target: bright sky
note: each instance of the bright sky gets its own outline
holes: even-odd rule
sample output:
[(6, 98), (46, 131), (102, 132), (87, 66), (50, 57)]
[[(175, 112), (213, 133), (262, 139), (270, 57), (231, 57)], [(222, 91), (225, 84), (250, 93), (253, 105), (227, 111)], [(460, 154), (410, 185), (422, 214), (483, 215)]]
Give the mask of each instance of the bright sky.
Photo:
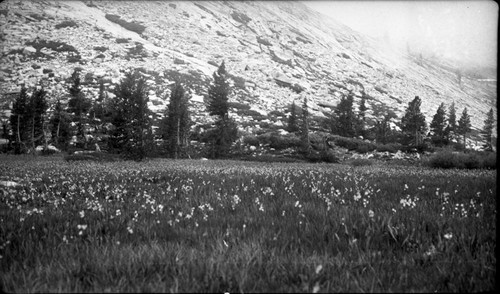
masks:
[(326, 1), (302, 1), (308, 6), (346, 25), (359, 32), (375, 37), (382, 37), (386, 35), (393, 44), (405, 48), (408, 41), (412, 50), (430, 51), (440, 56), (483, 65), (490, 65), (496, 67), (498, 44), (497, 36), (499, 8), (497, 2), (484, 0), (474, 0), (462, 1), (458, 0), (436, 1)]

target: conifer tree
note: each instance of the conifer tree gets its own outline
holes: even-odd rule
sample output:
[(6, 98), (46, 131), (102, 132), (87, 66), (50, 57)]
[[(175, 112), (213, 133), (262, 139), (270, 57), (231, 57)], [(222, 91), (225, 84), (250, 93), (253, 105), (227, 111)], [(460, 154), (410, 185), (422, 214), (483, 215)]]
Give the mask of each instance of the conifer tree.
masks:
[(48, 108), (48, 104), (46, 98), (47, 92), (43, 88), (39, 88), (34, 91), (31, 96), (30, 101), (30, 106), (29, 108), (31, 112), (30, 119), (30, 125), (31, 139), (30, 139), (32, 151), (35, 152), (35, 147), (42, 144), (47, 145), (45, 134), (45, 118), (46, 112)]
[(404, 115), (401, 120), (401, 129), (405, 135), (407, 139), (407, 143), (414, 143), (414, 146), (420, 146), (423, 141), (422, 138), (425, 133), (427, 129), (427, 126), (424, 115), (422, 114), (420, 109), (421, 103), (420, 97), (416, 96), (409, 104)]
[(20, 154), (26, 151), (26, 144), (29, 134), (29, 127), (28, 123), (29, 119), (29, 97), (27, 93), (27, 89), (24, 84), (23, 84), (19, 95), (14, 102), (10, 118), (10, 123), (13, 135), (14, 146), (14, 150), (15, 154)]
[(366, 94), (363, 92), (362, 96), (360, 100), (359, 107), (358, 117), (356, 121), (357, 122), (356, 127), (357, 125), (356, 131), (357, 135), (359, 135), (365, 137), (366, 135), (365, 129), (366, 121), (366, 113), (367, 109), (366, 102)]
[(297, 132), (299, 129), (297, 123), (297, 114), (295, 102), (294, 100), (291, 106), (290, 114), (288, 118), (288, 123), (287, 128), (288, 132), (293, 133)]
[(341, 136), (348, 137), (354, 137), (356, 132), (355, 128), (356, 124), (356, 120), (355, 115), (353, 109), (353, 102), (354, 102), (352, 93), (349, 93), (347, 97), (342, 97), (333, 114), (331, 128), (333, 133)]
[(110, 142), (111, 147), (117, 149), (127, 157), (137, 160), (141, 160), (145, 157), (148, 150), (152, 145), (153, 141), (151, 126), (150, 112), (147, 106), (148, 99), (147, 94), (147, 87), (145, 79), (136, 72), (129, 71), (119, 85), (118, 84), (114, 91), (115, 96), (113, 106), (112, 122), (115, 127)]
[(484, 126), (481, 132), (481, 135), (486, 143), (483, 146), (486, 151), (491, 151), (493, 150), (492, 139), (494, 120), (494, 116), (493, 109), (489, 109), (491, 110), (487, 113), (487, 117), (484, 122)]
[(447, 124), (445, 133), (447, 134), (447, 141), (450, 142), (454, 139), (456, 132), (457, 125), (456, 124), (456, 113), (455, 104), (453, 101), (449, 108), (448, 115), (448, 124)]
[(467, 108), (465, 107), (460, 118), (458, 122), (457, 128), (457, 132), (458, 134), (463, 136), (464, 147), (464, 151), (466, 148), (466, 136), (471, 130), (471, 126), (470, 117), (467, 112)]
[(379, 142), (383, 144), (387, 144), (389, 140), (391, 133), (390, 121), (391, 117), (390, 115), (386, 113), (382, 119), (377, 119), (375, 125), (375, 136), (377, 143)]
[(224, 62), (222, 62), (217, 71), (213, 75), (214, 83), (208, 88), (208, 97), (209, 103), (207, 108), (210, 114), (217, 117), (214, 127), (210, 132), (209, 136), (210, 144), (209, 156), (213, 158), (218, 158), (229, 155), (232, 143), (238, 138), (236, 122), (229, 117), (229, 112), (228, 100), (230, 92), (229, 84), (227, 81), (227, 74)]
[(72, 74), (70, 81), (71, 83), (68, 89), (70, 96), (68, 103), (68, 111), (74, 115), (74, 119), (73, 120), (76, 124), (76, 134), (79, 145), (85, 148), (87, 144), (86, 140), (85, 131), (85, 124), (87, 120), (87, 113), (90, 109), (91, 103), (85, 96), (81, 90), (81, 86), (80, 71), (75, 69)]
[(67, 150), (70, 141), (72, 136), (70, 125), (70, 119), (68, 113), (64, 109), (60, 100), (58, 100), (55, 105), (52, 117), (50, 122), (51, 128), (51, 135), (54, 145), (58, 148), (63, 150)]
[(162, 136), (166, 143), (167, 154), (174, 158), (178, 158), (181, 152), (188, 144), (189, 130), (191, 123), (190, 115), (188, 109), (189, 96), (185, 91), (182, 85), (177, 81), (174, 85), (170, 95), (170, 101), (162, 122), (162, 131), (161, 129)]
[(441, 103), (436, 112), (430, 125), (431, 138), (434, 144), (438, 146), (446, 145), (446, 112), (444, 103)]
[(309, 137), (309, 115), (307, 102), (307, 97), (304, 97), (302, 109), (302, 113), (301, 130), (300, 128), (301, 134), (301, 151), (307, 156), (310, 154), (311, 150), (310, 140)]

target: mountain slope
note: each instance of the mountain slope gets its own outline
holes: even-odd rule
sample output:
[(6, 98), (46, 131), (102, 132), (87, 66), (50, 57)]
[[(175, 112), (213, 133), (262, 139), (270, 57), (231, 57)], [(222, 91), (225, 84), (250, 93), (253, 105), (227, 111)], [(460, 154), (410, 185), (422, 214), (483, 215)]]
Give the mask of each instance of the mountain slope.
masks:
[[(123, 74), (123, 69), (130, 67), (142, 67), (155, 74), (150, 83), (159, 89), (151, 91), (152, 109), (159, 111), (165, 107), (164, 96), (175, 72), (191, 81), (194, 100), (201, 101), (212, 73), (223, 60), (234, 81), (235, 91), (231, 100), (252, 105), (252, 109), (264, 114), (274, 110), (284, 111), (293, 100), (308, 96), (313, 114), (323, 116), (349, 90), (354, 91), (357, 100), (363, 90), (371, 97), (369, 109), (383, 106), (400, 116), (410, 101), (417, 95), (423, 99), (422, 108), (429, 123), (441, 101), (448, 105), (454, 100), (459, 115), (464, 107), (468, 108), (474, 128), (481, 128), (487, 111), (493, 106), (496, 115), (496, 83), (484, 82), (470, 76), (463, 76), (460, 88), (453, 67), (441, 60), (421, 59), (406, 52), (399, 52), (380, 41), (366, 37), (331, 19), (311, 10), (300, 2), (234, 1), (217, 2), (117, 1), (6, 1), (0, 4), (0, 23), (2, 34), (2, 53), (0, 69), (1, 94), (18, 90), (21, 82), (31, 84), (44, 79), (53, 96), (62, 95), (66, 79), (76, 66), (82, 68), (89, 82), (85, 89), (90, 95), (97, 96), (97, 78), (104, 78), (110, 90)], [(74, 47), (76, 52), (51, 50), (34, 48), (41, 40), (61, 42)], [(110, 15), (117, 15), (122, 20), (146, 28), (140, 35), (112, 21)], [(203, 106), (197, 103), (198, 119), (203, 120)], [(72, 21), (77, 25), (58, 28), (64, 22)]]

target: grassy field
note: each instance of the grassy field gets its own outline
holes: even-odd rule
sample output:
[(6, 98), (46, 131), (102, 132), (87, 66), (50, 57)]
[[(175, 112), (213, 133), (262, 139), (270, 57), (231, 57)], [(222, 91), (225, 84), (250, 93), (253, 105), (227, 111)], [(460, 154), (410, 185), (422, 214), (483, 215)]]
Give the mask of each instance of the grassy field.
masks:
[(143, 162), (66, 162), (60, 157), (0, 156), (0, 180), (20, 183), (15, 187), (0, 186), (0, 280), (4, 291), (11, 292), (319, 292), (470, 292), (494, 290), (496, 274), (496, 171), (476, 170), (435, 170), (423, 167), (374, 165), (357, 167), (335, 164), (267, 163), (157, 159)]

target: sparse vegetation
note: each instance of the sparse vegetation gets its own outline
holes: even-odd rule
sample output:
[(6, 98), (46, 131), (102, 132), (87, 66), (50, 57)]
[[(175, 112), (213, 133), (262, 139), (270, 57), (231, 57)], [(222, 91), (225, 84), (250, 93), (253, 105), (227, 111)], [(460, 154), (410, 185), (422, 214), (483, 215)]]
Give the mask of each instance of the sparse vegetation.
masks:
[(55, 29), (58, 29), (70, 27), (78, 27), (78, 25), (75, 21), (69, 20), (67, 20), (60, 23), (55, 26)]
[(145, 26), (135, 22), (130, 22), (123, 20), (120, 16), (111, 14), (106, 14), (105, 17), (109, 20), (113, 22), (118, 24), (124, 28), (130, 31), (135, 32), (138, 34), (142, 34), (146, 28)]

